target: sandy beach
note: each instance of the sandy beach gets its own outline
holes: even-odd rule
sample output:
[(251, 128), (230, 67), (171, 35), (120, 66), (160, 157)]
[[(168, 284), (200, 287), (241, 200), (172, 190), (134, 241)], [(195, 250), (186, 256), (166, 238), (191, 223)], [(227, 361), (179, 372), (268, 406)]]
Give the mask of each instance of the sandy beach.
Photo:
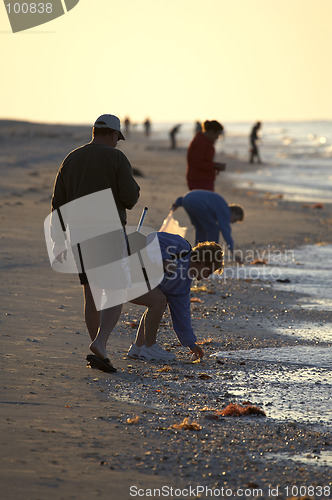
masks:
[[(1, 484), (4, 498), (17, 500), (84, 499), (126, 500), (132, 498), (208, 498), (229, 496), (247, 498), (332, 498), (331, 467), (331, 435), (327, 420), (307, 422), (295, 416), (290, 407), (289, 391), (294, 380), (289, 366), (277, 361), (267, 366), (258, 359), (208, 356), (223, 351), (300, 346), (325, 349), (330, 343), (317, 339), (316, 324), (328, 329), (332, 323), (332, 311), (297, 307), (299, 296), (250, 279), (207, 280), (194, 288), (192, 308), (194, 328), (206, 354), (202, 362), (194, 363), (187, 349), (181, 347), (172, 329), (169, 314), (165, 313), (158, 337), (159, 342), (177, 355), (177, 361), (170, 366), (127, 359), (126, 352), (134, 338), (136, 325), (144, 309), (126, 303), (119, 322), (109, 341), (109, 356), (118, 370), (116, 374), (108, 374), (85, 367), (89, 341), (83, 320), (81, 287), (76, 276), (53, 272), (48, 260), (42, 224), (50, 211), (50, 202), (54, 180), (62, 160), (70, 151), (91, 140), (90, 127), (33, 124), (20, 122), (0, 121), (1, 167), (1, 247), (0, 328), (2, 344), (1, 355)], [(259, 256), (268, 249), (282, 252), (306, 244), (332, 244), (332, 203), (316, 209), (310, 204), (288, 202), (268, 193), (259, 194), (250, 189), (241, 189), (227, 178), (227, 172), (243, 172), (254, 167), (235, 158), (219, 155), (218, 160), (227, 162), (227, 171), (219, 175), (215, 189), (229, 202), (243, 205), (246, 216), (244, 222), (233, 226), (234, 245), (244, 253)], [(128, 213), (128, 225), (136, 225), (144, 205), (149, 208), (145, 225), (158, 230), (173, 201), (187, 190), (185, 179), (186, 143), (174, 151), (169, 150), (168, 142), (152, 140), (135, 131), (119, 146), (142, 175), (135, 177), (141, 188), (141, 196), (135, 208)], [(266, 416), (224, 417), (219, 413), (230, 403), (244, 403), (237, 384), (239, 380), (252, 388), (251, 403), (263, 409)], [(277, 373), (290, 375), (289, 385), (280, 386), (282, 397), (279, 401), (265, 398), (253, 390), (262, 375), (262, 363), (270, 378)], [(178, 209), (176, 216), (182, 226), (188, 226), (187, 239), (193, 244), (194, 231), (183, 209)], [(310, 405), (317, 406), (314, 392), (308, 397), (298, 393), (298, 401), (310, 416)], [(305, 337), (296, 335), (298, 325), (304, 325), (313, 332)], [(329, 377), (330, 371), (324, 366), (318, 376)], [(187, 428), (177, 428), (186, 419)]]

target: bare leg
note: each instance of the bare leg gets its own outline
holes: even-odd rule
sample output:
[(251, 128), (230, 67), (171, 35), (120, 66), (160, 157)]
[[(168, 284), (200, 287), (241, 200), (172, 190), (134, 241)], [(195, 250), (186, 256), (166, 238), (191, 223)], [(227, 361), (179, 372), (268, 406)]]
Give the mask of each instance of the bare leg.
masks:
[(99, 328), (100, 320), (100, 311), (97, 311), (91, 291), (89, 284), (85, 284), (87, 285), (83, 285), (84, 297), (84, 309), (85, 321), (90, 337), (93, 342), (97, 334)]
[(146, 347), (152, 346), (156, 341), (157, 331), (167, 304), (167, 300), (164, 294), (159, 288), (156, 288), (140, 297), (131, 301), (133, 303), (147, 306), (148, 308), (144, 313), (141, 319), (135, 342), (139, 346), (146, 345)]
[(117, 323), (119, 319), (122, 309), (122, 304), (100, 311), (100, 326), (97, 334), (90, 345), (90, 350), (97, 356), (103, 359), (107, 358), (106, 344), (110, 335)]
[(135, 343), (138, 347), (142, 347), (145, 343), (145, 320), (148, 310), (147, 308), (146, 310), (143, 314), (140, 321), (139, 327), (137, 331), (135, 342)]

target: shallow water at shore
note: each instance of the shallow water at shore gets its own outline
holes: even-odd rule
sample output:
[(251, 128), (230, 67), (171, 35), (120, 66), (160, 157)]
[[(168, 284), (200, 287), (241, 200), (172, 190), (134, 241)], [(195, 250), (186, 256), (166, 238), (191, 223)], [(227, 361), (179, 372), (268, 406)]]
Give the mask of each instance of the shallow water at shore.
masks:
[[(229, 277), (237, 279), (245, 279), (266, 281), (271, 284), (277, 290), (293, 292), (303, 295), (298, 301), (299, 307), (304, 308), (328, 311), (332, 311), (332, 245), (308, 245), (293, 250), (289, 250), (284, 254), (274, 254), (269, 251), (266, 258), (264, 253), (261, 265), (246, 265), (239, 267), (226, 267), (223, 274), (220, 279)], [(330, 340), (332, 340), (332, 331), (331, 336)]]
[[(299, 339), (302, 339), (319, 342), (332, 342), (332, 322), (300, 322), (298, 321), (290, 325), (285, 331), (285, 328), (280, 326), (271, 325), (271, 330), (275, 333), (282, 335), (293, 336)], [(296, 308), (303, 308), (303, 305), (296, 305)]]
[(294, 364), (303, 367), (312, 367), (332, 369), (332, 347), (308, 346), (289, 346), (291, 347), (271, 348), (231, 351), (220, 351), (213, 355), (219, 357), (225, 357), (249, 359), (288, 363)]
[[(280, 196), (280, 200), (311, 203), (331, 203), (332, 178), (331, 173), (332, 140), (331, 131), (331, 122), (326, 121), (316, 122), (286, 122), (264, 123), (262, 129), (262, 139), (259, 146), (262, 159), (265, 165), (257, 165), (257, 170), (253, 172), (229, 173), (236, 181), (237, 186), (275, 194)], [(228, 133), (224, 142), (219, 144), (219, 148), (227, 154), (231, 154), (246, 160), (248, 156), (247, 134), (250, 129), (248, 124), (228, 124)]]
[[(319, 181), (316, 180), (315, 187), (310, 187), (310, 180), (313, 173), (308, 173), (307, 178), (301, 185), (299, 182), (300, 172), (302, 172), (301, 176), (303, 177), (303, 169), (302, 165), (293, 166), (292, 169), (289, 165), (275, 166), (271, 165), (264, 168), (260, 168), (255, 172), (250, 172), (239, 174), (229, 174), (236, 182), (237, 186), (246, 189), (254, 189), (263, 193), (273, 193), (280, 200), (308, 203), (332, 203), (331, 196), (332, 183), (331, 176), (321, 175)], [(288, 176), (291, 169), (292, 176)]]
[(300, 463), (309, 465), (313, 465), (319, 467), (332, 467), (332, 453), (329, 451), (323, 451), (320, 453), (309, 453), (293, 455), (289, 453), (267, 453), (265, 456), (266, 459), (270, 459), (279, 461), (283, 460), (286, 461), (291, 460)]
[(255, 369), (235, 376), (235, 383), (231, 390), (236, 396), (245, 399), (250, 399), (263, 406), (269, 416), (273, 418), (331, 425), (332, 410), (330, 405), (332, 356), (332, 348), (324, 347), (300, 346), (291, 347), (219, 352), (214, 355), (220, 358), (226, 358), (259, 361), (259, 365)]
[[(155, 363), (147, 363), (135, 360), (129, 369), (135, 371), (136, 367), (141, 368), (143, 363), (144, 372), (135, 382), (135, 393), (132, 392), (132, 380), (125, 375), (121, 375), (121, 383), (110, 386), (112, 397), (128, 402), (144, 405), (152, 410), (160, 410), (168, 415), (185, 409), (191, 419), (201, 419), (205, 411), (219, 410), (231, 402), (249, 401), (263, 409), (267, 417), (273, 420), (303, 422), (325, 426), (331, 425), (331, 415), (330, 398), (331, 388), (332, 348), (316, 346), (294, 346), (290, 347), (215, 352), (202, 366), (194, 366), (187, 364), (185, 368), (176, 362), (168, 366)], [(220, 360), (221, 365), (215, 363), (216, 359)]]

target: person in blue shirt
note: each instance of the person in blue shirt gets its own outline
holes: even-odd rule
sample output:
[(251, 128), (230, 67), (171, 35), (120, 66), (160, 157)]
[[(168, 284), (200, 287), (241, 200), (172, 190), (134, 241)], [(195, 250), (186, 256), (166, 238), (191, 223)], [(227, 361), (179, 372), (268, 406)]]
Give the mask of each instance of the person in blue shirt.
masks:
[[(219, 242), (219, 234), (221, 232), (229, 250), (233, 253), (234, 247), (234, 243), (231, 232), (231, 224), (240, 221), (244, 220), (244, 211), (242, 207), (237, 205), (228, 205), (224, 198), (215, 192), (204, 190), (192, 190), (177, 199), (172, 206), (173, 211), (182, 206), (186, 211), (190, 219), (196, 230), (196, 244), (200, 242), (209, 241)], [(239, 261), (236, 255), (236, 260)]]
[[(196, 359), (204, 356), (204, 351), (196, 344), (197, 339), (192, 327), (190, 304), (190, 290), (193, 279), (201, 280), (206, 278), (215, 272), (222, 273), (223, 267), (223, 252), (221, 246), (214, 242), (203, 242), (192, 248), (189, 242), (180, 236), (162, 232), (157, 232), (165, 273), (161, 282), (155, 289), (141, 297), (132, 301), (137, 304), (148, 305), (157, 293), (162, 293), (165, 297), (169, 307), (174, 330), (182, 345), (189, 348), (194, 354)], [(174, 360), (175, 356), (162, 348), (156, 343), (157, 331), (162, 315), (157, 323), (155, 317), (149, 313), (149, 306), (141, 318), (135, 341), (131, 346), (128, 352), (128, 356), (147, 360), (162, 360), (166, 362)]]

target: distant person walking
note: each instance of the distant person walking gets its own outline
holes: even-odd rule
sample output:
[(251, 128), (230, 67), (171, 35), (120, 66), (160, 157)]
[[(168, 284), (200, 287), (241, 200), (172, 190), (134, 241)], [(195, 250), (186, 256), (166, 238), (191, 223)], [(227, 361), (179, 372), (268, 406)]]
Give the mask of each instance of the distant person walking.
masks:
[(187, 164), (186, 179), (189, 190), (198, 189), (203, 189), (211, 191), (214, 191), (214, 185), (216, 176), (220, 171), (224, 171), (226, 167), (225, 163), (214, 162), (215, 151), (214, 144), (217, 140), (219, 136), (223, 134), (223, 126), (218, 121), (214, 120), (210, 121), (206, 120), (203, 125), (203, 132), (198, 132), (189, 145), (187, 153)]
[(171, 129), (169, 133), (170, 139), (170, 149), (176, 149), (177, 145), (176, 141), (176, 137), (178, 133), (181, 126), (181, 124), (178, 124)]
[[(196, 230), (196, 239), (195, 244), (207, 241), (219, 242), (219, 233), (221, 232), (229, 250), (233, 253), (234, 248), (234, 244), (231, 232), (231, 224), (240, 221), (244, 220), (244, 211), (242, 207), (237, 205), (228, 205), (224, 198), (218, 194), (207, 190), (193, 190), (176, 199), (172, 207), (173, 211), (182, 206), (186, 211), (190, 219)], [(236, 257), (236, 261), (242, 261)]]
[(150, 136), (151, 130), (151, 122), (149, 118), (146, 118), (146, 119), (143, 124), (145, 132), (145, 134), (148, 138)]
[(131, 123), (129, 117), (126, 117), (124, 121), (126, 134), (127, 135), (129, 136), (130, 131), (130, 127)]
[(254, 159), (257, 158), (257, 163), (262, 163), (261, 160), (259, 153), (259, 149), (258, 148), (257, 143), (259, 139), (258, 132), (260, 130), (261, 126), (261, 122), (258, 121), (253, 127), (250, 134), (250, 158), (249, 162), (254, 164)]

